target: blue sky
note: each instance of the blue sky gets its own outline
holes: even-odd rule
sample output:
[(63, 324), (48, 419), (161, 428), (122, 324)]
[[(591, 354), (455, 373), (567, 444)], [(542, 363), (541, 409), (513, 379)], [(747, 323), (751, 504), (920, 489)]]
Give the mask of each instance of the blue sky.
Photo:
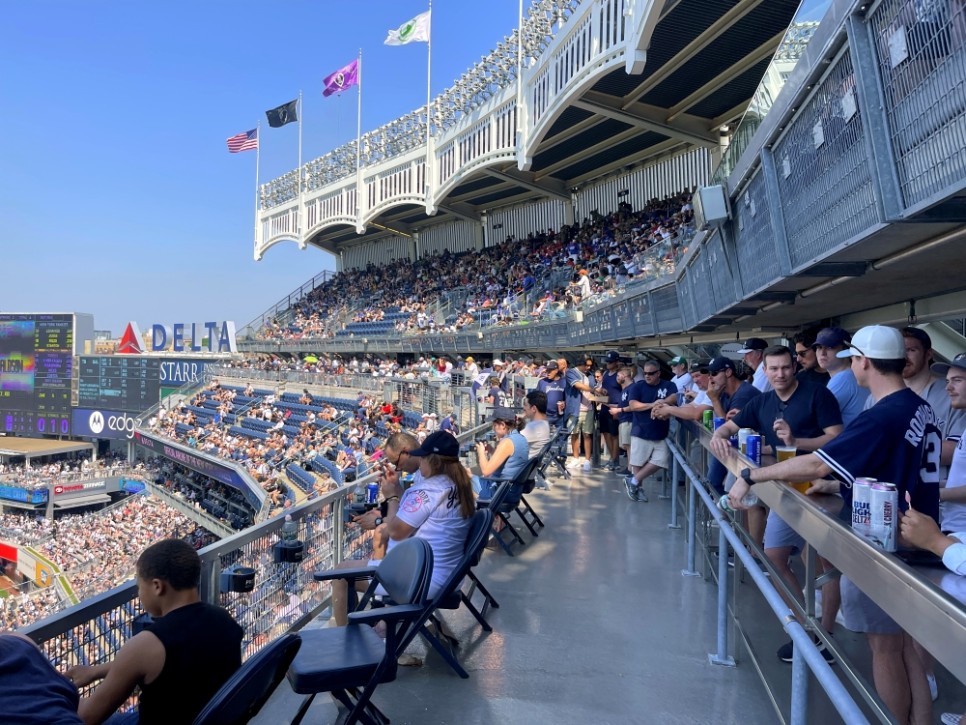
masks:
[[(297, 125), (268, 129), (263, 112), (304, 93), (303, 160), (312, 159), (356, 137), (356, 90), (323, 99), (320, 79), (364, 52), (362, 131), (373, 129), (425, 103), (426, 44), (384, 47), (385, 33), (427, 8), (420, 0), (332, 1), (174, 0), (153, 4), (115, 0), (32, 0), (4, 4), (0, 43), (0, 311), (93, 312), (97, 329), (109, 329), (119, 336), (128, 320), (149, 324), (232, 319), (239, 328), (320, 271), (335, 266), (326, 253), (284, 244), (269, 249), (260, 263), (252, 258), (255, 170), (255, 152), (228, 154), (225, 139), (262, 121), (261, 182), (295, 168), (297, 160)], [(436, 96), (517, 26), (518, 0), (436, 0), (433, 7), (432, 90)]]

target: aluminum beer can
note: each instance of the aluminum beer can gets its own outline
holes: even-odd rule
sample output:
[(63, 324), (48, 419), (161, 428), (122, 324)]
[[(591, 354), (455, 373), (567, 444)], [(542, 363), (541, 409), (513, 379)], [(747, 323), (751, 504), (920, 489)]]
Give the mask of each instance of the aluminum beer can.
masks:
[(709, 431), (713, 430), (713, 410), (704, 410), (702, 414), (702, 418), (704, 427)]
[(737, 434), (730, 437), (729, 441), (732, 448), (739, 449), (739, 438)]
[(746, 446), (746, 456), (757, 465), (761, 466), (761, 454), (762, 436), (758, 434), (749, 434), (746, 439), (745, 448)]
[(746, 445), (747, 437), (752, 434), (755, 433), (754, 429), (748, 428), (741, 428), (738, 432), (739, 449), (742, 453), (746, 453)]
[(715, 416), (713, 419), (713, 429), (716, 430), (722, 426), (726, 422), (726, 418)]
[(896, 484), (878, 482), (872, 485), (871, 492), (870, 521), (870, 537), (872, 542), (882, 547), (885, 551), (892, 552), (897, 549), (898, 527), (898, 494)]
[(864, 478), (855, 478), (852, 489), (852, 528), (855, 533), (865, 538), (870, 538), (871, 520), (871, 497), (872, 485), (876, 483), (876, 479)]
[(366, 493), (366, 503), (371, 504), (377, 504), (379, 492), (379, 484), (375, 482), (371, 482), (367, 484)]

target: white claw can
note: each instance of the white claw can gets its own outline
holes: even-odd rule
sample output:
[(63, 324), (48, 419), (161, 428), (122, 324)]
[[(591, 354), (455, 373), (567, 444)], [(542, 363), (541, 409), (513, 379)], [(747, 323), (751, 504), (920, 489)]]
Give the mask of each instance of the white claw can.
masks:
[(855, 478), (852, 489), (852, 528), (855, 533), (865, 538), (870, 538), (871, 522), (871, 493), (873, 484), (877, 482), (874, 478)]
[(896, 551), (898, 534), (898, 494), (896, 484), (879, 482), (872, 485), (870, 510), (871, 521), (870, 540), (890, 553)]

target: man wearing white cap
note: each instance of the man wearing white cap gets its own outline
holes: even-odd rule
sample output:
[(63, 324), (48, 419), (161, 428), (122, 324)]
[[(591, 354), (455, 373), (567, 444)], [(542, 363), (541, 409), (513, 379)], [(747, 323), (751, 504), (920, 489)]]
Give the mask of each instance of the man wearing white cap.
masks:
[(768, 347), (767, 342), (760, 338), (749, 338), (737, 352), (743, 355), (743, 360), (750, 370), (754, 371), (754, 378), (752, 383), (760, 392), (767, 392), (773, 388), (766, 377), (764, 366), (764, 352)]
[(693, 386), (693, 382), (692, 377), (688, 371), (687, 359), (682, 356), (676, 356), (669, 361), (669, 365), (673, 373), (671, 380), (677, 388), (679, 393), (677, 400), (677, 405), (684, 405), (686, 394), (690, 391)]
[[(936, 414), (930, 405), (905, 385), (902, 375), (907, 350), (901, 332), (881, 325), (861, 328), (852, 339), (850, 347), (837, 354), (851, 358), (851, 367), (858, 383), (869, 390), (876, 403), (856, 417), (841, 434), (815, 452), (759, 469), (743, 469), (729, 494), (731, 504), (741, 507), (740, 501), (755, 482), (770, 480), (797, 482), (814, 481), (808, 493), (827, 492), (840, 493), (845, 500), (844, 519), (850, 519), (852, 486), (857, 477), (869, 477), (897, 484), (899, 508), (907, 509), (907, 492), (913, 509), (938, 521), (939, 510), (939, 462), (941, 437)], [(849, 630), (866, 632), (872, 656), (873, 678), (879, 695), (898, 722), (931, 723), (932, 702), (924, 668), (911, 639), (887, 613), (844, 576), (841, 580), (842, 612)], [(834, 552), (824, 551), (824, 555), (834, 560)], [(838, 481), (821, 481), (831, 475)]]

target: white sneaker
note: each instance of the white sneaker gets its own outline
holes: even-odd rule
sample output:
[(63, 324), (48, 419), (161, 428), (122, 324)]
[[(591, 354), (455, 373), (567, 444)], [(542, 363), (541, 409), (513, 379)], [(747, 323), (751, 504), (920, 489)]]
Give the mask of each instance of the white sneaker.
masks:
[(582, 465), (582, 459), (577, 457), (570, 457), (567, 461), (566, 468), (571, 469), (576, 468)]
[(592, 462), (589, 460), (585, 459), (582, 465), (582, 470), (585, 472), (589, 472), (593, 470)]
[(932, 673), (927, 673), (926, 677), (928, 683), (932, 701), (936, 701), (938, 698), (938, 687), (935, 675)]
[(956, 713), (943, 713), (941, 716), (941, 723), (944, 725), (961, 725), (961, 715)]

